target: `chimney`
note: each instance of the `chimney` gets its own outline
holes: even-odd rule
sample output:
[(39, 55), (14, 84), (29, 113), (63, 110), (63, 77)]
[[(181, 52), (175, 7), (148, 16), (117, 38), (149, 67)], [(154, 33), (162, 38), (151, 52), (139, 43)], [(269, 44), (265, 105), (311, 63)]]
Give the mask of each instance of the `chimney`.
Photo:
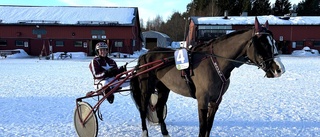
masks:
[(225, 10), (224, 13), (224, 18), (222, 19), (228, 19), (228, 10)]

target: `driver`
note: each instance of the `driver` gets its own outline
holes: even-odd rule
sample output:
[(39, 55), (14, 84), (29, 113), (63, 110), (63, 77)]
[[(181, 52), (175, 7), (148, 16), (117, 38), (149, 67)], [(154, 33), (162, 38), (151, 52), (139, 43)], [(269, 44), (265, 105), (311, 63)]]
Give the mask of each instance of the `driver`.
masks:
[[(118, 67), (115, 61), (107, 56), (108, 50), (108, 45), (104, 42), (100, 42), (96, 44), (96, 52), (97, 56), (95, 56), (91, 62), (90, 61), (89, 67), (94, 79), (94, 85), (96, 89), (100, 89), (102, 87), (106, 85), (111, 81), (113, 80), (116, 75), (126, 71), (126, 67), (125, 65), (118, 68)], [(114, 96), (112, 93), (111, 95), (107, 97), (108, 102), (111, 104), (112, 104), (114, 100)], [(112, 89), (108, 88), (105, 92), (106, 93)]]

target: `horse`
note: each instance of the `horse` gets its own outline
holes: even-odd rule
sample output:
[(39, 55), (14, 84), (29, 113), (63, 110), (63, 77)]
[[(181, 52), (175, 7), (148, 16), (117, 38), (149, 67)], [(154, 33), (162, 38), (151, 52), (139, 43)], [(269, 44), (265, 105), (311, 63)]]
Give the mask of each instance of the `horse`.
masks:
[(190, 67), (186, 69), (189, 75), (189, 84), (182, 76), (181, 70), (177, 69), (173, 60), (174, 50), (166, 48), (157, 48), (150, 50), (145, 54), (140, 56), (137, 62), (136, 73), (144, 71), (155, 66), (151, 64), (146, 69), (138, 66), (158, 60), (163, 60), (163, 65), (140, 75), (134, 77), (130, 80), (131, 90), (131, 94), (140, 114), (142, 129), (142, 136), (148, 136), (148, 131), (146, 123), (146, 117), (149, 105), (150, 97), (154, 92), (158, 92), (158, 101), (155, 107), (159, 120), (159, 124), (161, 128), (161, 132), (163, 136), (169, 136), (163, 116), (163, 108), (167, 101), (170, 91), (174, 92), (186, 97), (192, 97), (196, 99), (198, 104), (199, 132), (199, 137), (209, 137), (211, 129), (213, 125), (215, 115), (222, 100), (222, 97), (229, 87), (231, 71), (235, 68), (245, 64), (256, 66), (264, 71), (267, 78), (274, 78), (279, 77), (285, 72), (285, 68), (277, 54), (278, 54), (272, 32), (268, 29), (269, 25), (267, 20), (264, 26), (260, 24), (256, 17), (254, 27), (230, 33), (210, 41), (206, 44), (198, 45), (188, 51), (190, 57), (189, 61)]

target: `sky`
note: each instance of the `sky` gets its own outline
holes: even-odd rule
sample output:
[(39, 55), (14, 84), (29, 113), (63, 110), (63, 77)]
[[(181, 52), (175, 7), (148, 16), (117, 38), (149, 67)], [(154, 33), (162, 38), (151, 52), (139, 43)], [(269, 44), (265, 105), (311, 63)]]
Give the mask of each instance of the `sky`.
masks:
[[(320, 56), (309, 56), (301, 54), (301, 56), (284, 55), (280, 56), (282, 63), (286, 66), (286, 71), (281, 77), (269, 79), (264, 77), (264, 72), (255, 66), (244, 65), (233, 70), (231, 74), (229, 88), (225, 94), (215, 118), (214, 124), (210, 136), (219, 137), (229, 137), (233, 136), (242, 137), (313, 137), (320, 136), (320, 103), (319, 76)], [(93, 57), (85, 57), (83, 53), (73, 53), (73, 59), (57, 60), (40, 60), (36, 57), (27, 58), (26, 54), (23, 50), (20, 54), (12, 55), (7, 58), (0, 58), (0, 104), (0, 137), (9, 137), (77, 137), (74, 125), (74, 112), (77, 98), (84, 96), (88, 92), (93, 90), (93, 81), (88, 66)], [(141, 136), (141, 126), (139, 113), (132, 100), (129, 92), (116, 93), (114, 103), (103, 102), (100, 107), (103, 121), (98, 120), (98, 137), (134, 137)], [(195, 99), (185, 97), (171, 92), (167, 104), (167, 116), (165, 120), (169, 134), (174, 137), (193, 137), (198, 136), (198, 122), (197, 103)], [(128, 58), (114, 58), (118, 65), (123, 65), (128, 62), (129, 69), (136, 65), (136, 54)], [(148, 123), (149, 136), (156, 137), (162, 137), (159, 125)], [(90, 98), (83, 101), (95, 106), (97, 98)]]
[[(140, 19), (141, 19), (145, 22), (149, 20), (153, 20), (156, 16), (160, 15), (163, 19), (165, 21), (169, 19), (174, 12), (178, 12), (182, 13), (186, 11), (186, 6), (193, 0), (1, 0), (0, 5), (22, 5), (45, 6), (95, 6), (128, 7), (138, 7)], [(290, 0), (292, 4), (296, 4), (302, 0)], [(275, 0), (270, 0), (271, 3), (274, 3)]]

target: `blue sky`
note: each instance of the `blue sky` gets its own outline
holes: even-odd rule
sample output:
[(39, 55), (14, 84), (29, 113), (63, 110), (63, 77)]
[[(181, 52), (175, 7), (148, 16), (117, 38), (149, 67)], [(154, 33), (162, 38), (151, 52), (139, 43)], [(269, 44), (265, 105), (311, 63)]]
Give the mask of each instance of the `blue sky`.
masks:
[[(115, 7), (113, 6), (120, 7), (138, 7), (139, 11), (140, 19), (141, 19), (145, 22), (149, 20), (153, 20), (157, 15), (160, 15), (163, 19), (165, 21), (175, 12), (177, 11), (181, 13), (187, 10), (186, 9), (187, 4), (191, 2), (193, 0), (1, 0), (0, 5), (22, 5), (45, 6), (108, 6)], [(297, 4), (297, 3), (302, 0), (290, 0), (292, 4)], [(275, 0), (270, 0), (271, 3), (274, 3)]]

